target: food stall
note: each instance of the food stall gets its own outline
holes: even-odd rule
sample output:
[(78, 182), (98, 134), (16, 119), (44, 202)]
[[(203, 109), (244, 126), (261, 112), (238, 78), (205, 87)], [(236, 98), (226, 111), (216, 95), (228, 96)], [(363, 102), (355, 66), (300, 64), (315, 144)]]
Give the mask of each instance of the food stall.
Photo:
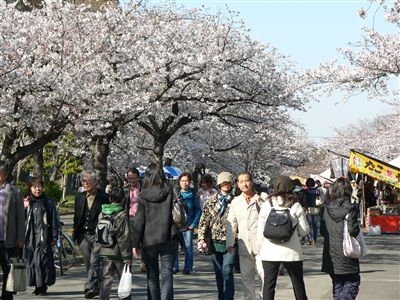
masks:
[(352, 173), (361, 173), (362, 179), (362, 214), (365, 219), (363, 223), (368, 230), (370, 225), (375, 226), (379, 225), (382, 233), (400, 233), (400, 203), (398, 202), (397, 195), (392, 204), (385, 202), (380, 199), (378, 205), (366, 209), (364, 181), (364, 176), (366, 176), (384, 184), (389, 185), (395, 189), (400, 188), (400, 168), (391, 165), (373, 157), (351, 149), (349, 163), (349, 168)]

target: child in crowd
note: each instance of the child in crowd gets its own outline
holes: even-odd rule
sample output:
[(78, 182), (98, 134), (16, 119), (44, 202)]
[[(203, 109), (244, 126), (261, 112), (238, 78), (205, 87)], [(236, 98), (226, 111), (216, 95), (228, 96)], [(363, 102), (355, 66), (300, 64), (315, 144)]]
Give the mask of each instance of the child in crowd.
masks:
[[(96, 247), (100, 247), (99, 254), (101, 259), (102, 273), (101, 288), (99, 298), (101, 300), (109, 300), (114, 275), (115, 271), (120, 279), (123, 270), (124, 264), (131, 262), (132, 252), (129, 230), (129, 222), (123, 206), (124, 200), (124, 190), (118, 187), (112, 187), (110, 193), (110, 204), (102, 204), (102, 211), (99, 217), (99, 220), (104, 217), (108, 217), (113, 220), (115, 235), (115, 240), (114, 245), (110, 247), (97, 243)], [(130, 299), (130, 296), (123, 299)]]

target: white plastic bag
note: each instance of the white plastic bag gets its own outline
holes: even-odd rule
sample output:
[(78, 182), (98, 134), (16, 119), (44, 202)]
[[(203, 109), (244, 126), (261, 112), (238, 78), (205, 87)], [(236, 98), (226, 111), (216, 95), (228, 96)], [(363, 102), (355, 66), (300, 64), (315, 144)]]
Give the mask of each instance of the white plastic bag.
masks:
[(343, 241), (343, 252), (346, 257), (355, 258), (357, 259), (362, 257), (366, 255), (368, 251), (361, 229), (357, 237), (355, 238), (350, 235), (348, 231), (348, 227), (347, 220), (348, 216), (347, 214), (344, 220)]
[(381, 235), (381, 226), (379, 225), (369, 225), (368, 230), (368, 234), (366, 235), (371, 236), (376, 236)]
[(118, 297), (122, 299), (130, 296), (131, 294), (132, 277), (130, 272), (129, 265), (130, 264), (125, 264), (122, 272), (121, 277), (118, 288)]

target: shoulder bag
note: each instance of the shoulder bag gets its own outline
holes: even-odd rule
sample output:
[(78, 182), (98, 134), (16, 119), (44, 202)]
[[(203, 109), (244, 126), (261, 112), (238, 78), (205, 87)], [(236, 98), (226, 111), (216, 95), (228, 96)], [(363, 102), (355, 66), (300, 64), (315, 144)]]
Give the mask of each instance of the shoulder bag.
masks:
[(174, 223), (177, 229), (181, 231), (186, 231), (187, 229), (187, 224), (188, 216), (187, 209), (181, 197), (178, 196), (174, 190), (175, 196), (175, 197), (173, 201), (172, 211), (172, 215)]
[[(22, 255), (19, 259), (18, 254), (17, 257), (11, 257), (9, 260), (9, 264), (10, 268), (6, 284), (6, 291), (11, 292), (22, 292), (26, 291), (27, 283), (26, 262)], [(22, 250), (21, 248), (21, 252), (23, 252)], [(19, 252), (18, 249), (17, 252)]]
[(343, 250), (344, 256), (357, 259), (362, 257), (366, 255), (368, 251), (361, 229), (357, 237), (355, 238), (350, 235), (348, 229), (348, 217), (349, 215), (347, 214), (344, 220), (343, 241)]

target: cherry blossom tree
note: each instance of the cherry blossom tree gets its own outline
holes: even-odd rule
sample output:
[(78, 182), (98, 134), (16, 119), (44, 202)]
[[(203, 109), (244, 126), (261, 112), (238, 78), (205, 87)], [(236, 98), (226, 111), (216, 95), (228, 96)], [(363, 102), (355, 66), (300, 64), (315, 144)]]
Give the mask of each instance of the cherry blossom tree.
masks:
[[(1, 37), (0, 50), (0, 83), (2, 108), (1, 112), (2, 142), (2, 156), (13, 166), (20, 160), (41, 150), (48, 143), (56, 139), (66, 130), (71, 130), (73, 124), (85, 110), (85, 98), (80, 85), (91, 58), (91, 53), (85, 49), (76, 46), (76, 42), (83, 38), (72, 28), (77, 22), (63, 22), (63, 12), (55, 9), (37, 10), (28, 13), (19, 11), (1, 1), (0, 6)], [(69, 16), (74, 16), (72, 11)]]
[(363, 34), (362, 41), (357, 43), (351, 42), (349, 48), (343, 48), (339, 49), (349, 64), (339, 64), (337, 61), (324, 63), (316, 70), (312, 70), (308, 71), (304, 78), (312, 86), (318, 86), (322, 92), (326, 92), (330, 94), (335, 91), (340, 90), (345, 92), (343, 98), (346, 99), (360, 92), (366, 92), (369, 98), (376, 99), (395, 105), (399, 105), (399, 87), (395, 80), (400, 75), (400, 35), (399, 31), (400, 23), (400, 1), (369, 0), (369, 9), (361, 9), (359, 12), (360, 17), (367, 18), (370, 11), (371, 15), (375, 15), (374, 10), (384, 10), (385, 14), (385, 21), (393, 25), (393, 32), (384, 34), (379, 32), (379, 28), (363, 28)]
[[(295, 96), (297, 79), (290, 75), (291, 67), (277, 51), (251, 40), (243, 24), (231, 16), (223, 22), (225, 16), (204, 14), (201, 10), (185, 10), (177, 11), (170, 7), (146, 7), (145, 14), (141, 15), (140, 27), (135, 32), (136, 36), (142, 36), (144, 40), (137, 41), (134, 48), (118, 46), (118, 50), (124, 49), (124, 53), (119, 52), (119, 60), (114, 61), (116, 69), (130, 86), (131, 90), (140, 91), (141, 107), (146, 107), (147, 112), (142, 114), (138, 120), (138, 125), (154, 138), (152, 148), (155, 159), (161, 163), (167, 142), (183, 127), (194, 122), (199, 122), (205, 118), (211, 123), (239, 124), (245, 121), (249, 124), (266, 123), (273, 124), (273, 120), (277, 120), (284, 115), (287, 108), (301, 108), (303, 102)], [(137, 53), (144, 53), (140, 57)]]
[(324, 147), (339, 154), (349, 155), (351, 149), (355, 149), (361, 152), (368, 153), (373, 156), (384, 161), (389, 161), (400, 155), (400, 148), (397, 141), (399, 140), (400, 136), (398, 129), (400, 125), (399, 122), (399, 111), (390, 114), (379, 116), (371, 120), (361, 120), (354, 124), (341, 128), (337, 128), (335, 137), (330, 140)]
[[(42, 148), (47, 143), (67, 132), (73, 132), (78, 144), (88, 145), (80, 151), (91, 149), (92, 164), (104, 179), (106, 175), (110, 145), (120, 134), (124, 127), (134, 123), (151, 137), (151, 143), (145, 146), (153, 152), (154, 159), (161, 163), (168, 141), (187, 126), (206, 120), (214, 127), (220, 125), (243, 127), (238, 133), (248, 134), (256, 125), (267, 134), (273, 127), (289, 121), (288, 109), (301, 109), (307, 97), (299, 98), (296, 94), (299, 90), (299, 82), (293, 71), (293, 66), (276, 50), (251, 39), (244, 25), (233, 15), (210, 15), (201, 10), (184, 10), (169, 4), (155, 7), (137, 1), (123, 8), (106, 7), (100, 11), (93, 11), (84, 6), (53, 1), (46, 3), (43, 8), (26, 13), (18, 11), (2, 2), (0, 8), (0, 35), (2, 39), (0, 46), (0, 98), (3, 104), (1, 125), (4, 129), (2, 155), (14, 163)], [(231, 147), (239, 142), (232, 140)], [(127, 140), (135, 141), (125, 136)]]

